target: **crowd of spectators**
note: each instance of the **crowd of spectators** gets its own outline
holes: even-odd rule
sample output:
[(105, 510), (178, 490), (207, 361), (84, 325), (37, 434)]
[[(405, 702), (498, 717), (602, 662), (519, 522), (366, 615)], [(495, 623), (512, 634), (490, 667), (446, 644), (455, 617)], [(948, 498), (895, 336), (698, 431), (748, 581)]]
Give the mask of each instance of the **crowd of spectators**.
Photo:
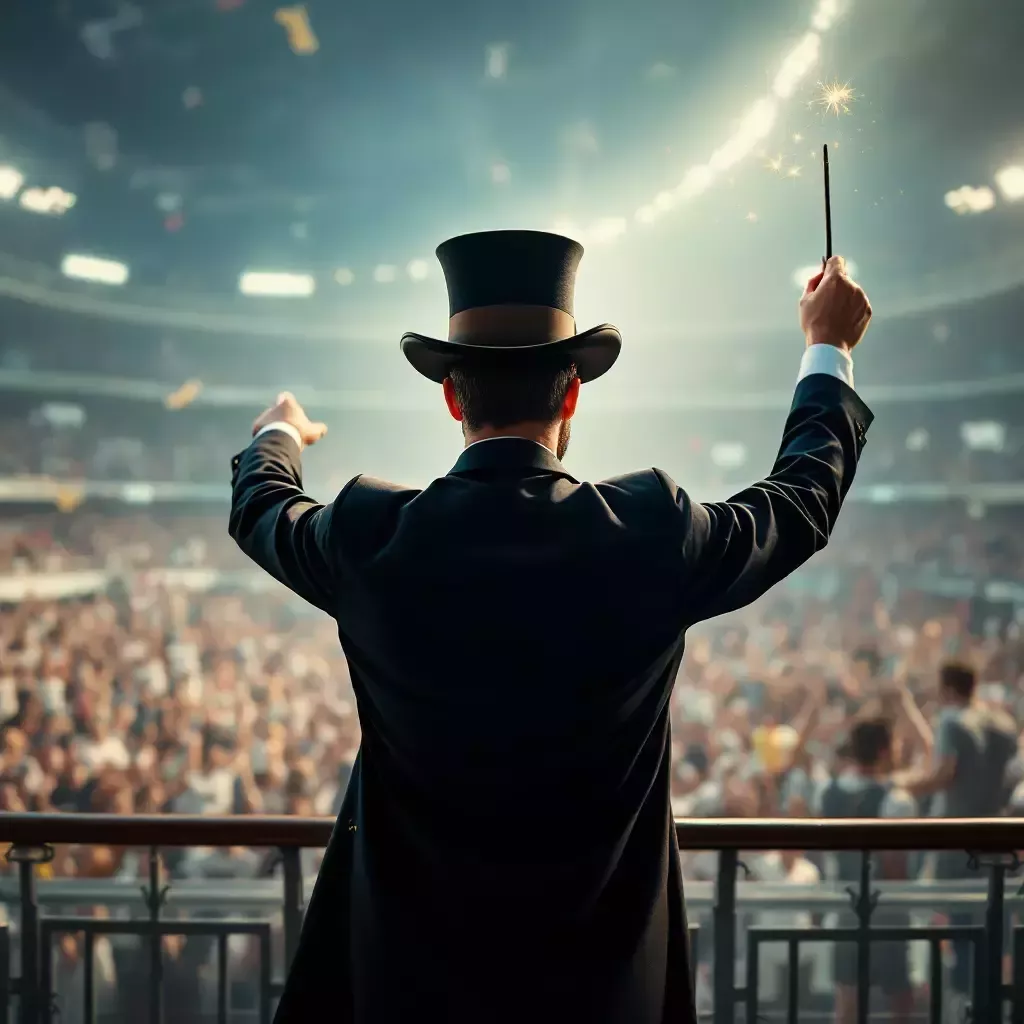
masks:
[[(352, 686), (333, 623), (279, 589), (248, 590), (243, 580), (261, 578), (229, 544), (222, 517), (107, 513), (85, 508), (9, 519), (0, 531), (0, 581), (25, 583), (24, 598), (0, 607), (0, 811), (330, 815), (337, 812), (360, 738)], [(976, 667), (981, 701), (1024, 723), (1024, 607), (934, 593), (918, 579), (1019, 580), (1022, 559), (1012, 510), (973, 520), (961, 512), (858, 508), (852, 510), (822, 558), (746, 611), (693, 628), (673, 697), (673, 806), (678, 814), (701, 816), (803, 816), (820, 814), (827, 785), (840, 771), (850, 724), (872, 707), (883, 709), (896, 726), (903, 767), (920, 764), (928, 753), (913, 726), (914, 712), (937, 724), (940, 666), (954, 658)], [(49, 871), (58, 876), (146, 881), (145, 852), (83, 845), (59, 847)], [(169, 855), (165, 866), (175, 879), (256, 878), (273, 866), (253, 851), (204, 849)], [(826, 867), (808, 855), (770, 853), (748, 858), (753, 880), (814, 884)], [(33, 596), (32, 580), (101, 573), (103, 582), (67, 598)], [(189, 986), (203, 975), (213, 947), (169, 943), (168, 958), (199, 957), (181, 976)], [(74, 935), (60, 942), (62, 985), (80, 985), (82, 945)], [(714, 858), (688, 853), (683, 870), (690, 880), (714, 878)], [(1014, 781), (1024, 777), (1024, 765), (1015, 757), (1007, 770), (1005, 810), (1013, 806)], [(252, 967), (255, 945), (239, 939), (235, 959)], [(192, 583), (186, 570), (226, 570)], [(316, 871), (318, 854), (313, 850), (303, 864), (308, 875)]]
[[(0, 609), (1, 802), (5, 809), (132, 811), (171, 809), (204, 813), (331, 813), (359, 738), (350, 681), (332, 623), (279, 589), (248, 592), (238, 581), (261, 578), (233, 548), (220, 517), (164, 518), (142, 514), (113, 516), (84, 511), (10, 520), (0, 531), (0, 577), (26, 582), (25, 599)], [(898, 571), (944, 573), (955, 579), (1016, 579), (1022, 550), (1001, 518), (978, 520), (867, 509), (854, 510), (821, 560), (748, 610), (692, 629), (672, 704), (677, 762), (672, 796), (690, 813), (807, 814), (813, 782), (824, 778), (851, 714), (868, 701), (911, 693), (927, 718), (935, 714), (935, 682), (942, 660), (957, 657), (977, 666), (984, 693), (1024, 719), (1024, 642), (1014, 607), (932, 594)], [(104, 572), (100, 589), (64, 600), (33, 598), (32, 579), (92, 570)], [(783, 787), (769, 785), (798, 737), (806, 780)], [(196, 585), (157, 573), (156, 569), (228, 569)], [(804, 584), (812, 575), (817, 589), (829, 573), (832, 595), (826, 603)]]

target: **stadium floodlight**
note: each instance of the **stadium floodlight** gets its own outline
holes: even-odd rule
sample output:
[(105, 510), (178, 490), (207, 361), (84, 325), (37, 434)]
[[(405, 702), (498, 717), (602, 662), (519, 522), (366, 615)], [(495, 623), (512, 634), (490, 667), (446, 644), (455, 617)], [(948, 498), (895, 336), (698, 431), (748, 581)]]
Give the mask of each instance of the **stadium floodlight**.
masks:
[(424, 280), (429, 276), (430, 270), (430, 266), (429, 262), (423, 259), (418, 258), (410, 261), (407, 267), (407, 272), (410, 278), (415, 281), (420, 281)]
[(983, 421), (963, 422), (960, 427), (960, 433), (963, 443), (969, 450), (976, 451), (1001, 452), (1005, 450), (1007, 435), (1006, 425), (1000, 422), (987, 420)]
[(1010, 165), (997, 172), (995, 176), (996, 183), (1004, 199), (1011, 202), (1015, 202), (1024, 199), (1024, 165)]
[(62, 273), (69, 278), (112, 285), (124, 285), (129, 277), (129, 269), (127, 265), (116, 261), (80, 254), (67, 254), (61, 264)]
[(62, 215), (74, 207), (77, 201), (77, 196), (58, 187), (54, 186), (46, 189), (36, 187), (27, 189), (19, 196), (19, 204), (26, 210), (34, 213), (55, 216)]
[(282, 272), (260, 271), (246, 271), (239, 277), (239, 289), (243, 294), (252, 296), (293, 297), (303, 298), (311, 296), (315, 290), (315, 278), (311, 275)]
[(13, 166), (0, 166), (0, 200), (10, 200), (14, 198), (20, 190), (24, 182), (24, 176)]

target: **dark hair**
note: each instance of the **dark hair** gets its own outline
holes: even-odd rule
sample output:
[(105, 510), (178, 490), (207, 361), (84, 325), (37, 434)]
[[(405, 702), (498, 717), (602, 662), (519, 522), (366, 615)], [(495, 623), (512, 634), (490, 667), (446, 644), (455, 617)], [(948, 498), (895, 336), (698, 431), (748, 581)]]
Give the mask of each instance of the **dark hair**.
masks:
[(882, 659), (876, 648), (868, 646), (862, 646), (855, 650), (853, 654), (853, 662), (863, 662), (867, 664), (872, 677), (876, 677), (882, 666)]
[(962, 700), (969, 701), (973, 696), (976, 684), (976, 675), (974, 669), (966, 663), (957, 661), (951, 661), (942, 665), (939, 674), (940, 686), (950, 691)]
[(857, 764), (866, 767), (873, 767), (890, 748), (892, 743), (892, 728), (889, 718), (879, 715), (860, 718), (853, 726), (849, 735), (848, 744), (852, 758)]
[(473, 430), (485, 426), (499, 428), (527, 422), (552, 423), (556, 420), (570, 384), (578, 375), (575, 365), (555, 362), (524, 368), (511, 369), (497, 361), (479, 366), (455, 366), (449, 374), (466, 426)]

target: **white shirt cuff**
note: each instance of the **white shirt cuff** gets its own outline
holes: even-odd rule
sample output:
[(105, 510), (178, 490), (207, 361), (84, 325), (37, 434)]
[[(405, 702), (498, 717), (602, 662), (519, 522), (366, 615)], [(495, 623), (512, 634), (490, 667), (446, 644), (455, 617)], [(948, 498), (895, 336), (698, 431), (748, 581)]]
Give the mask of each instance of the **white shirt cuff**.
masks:
[(289, 423), (282, 421), (276, 421), (268, 424), (263, 427), (254, 435), (253, 440), (271, 431), (280, 431), (285, 433), (293, 439), (301, 452), (304, 447), (301, 436), (296, 428)]
[(827, 374), (838, 378), (852, 388), (854, 388), (853, 361), (849, 353), (832, 345), (822, 344), (814, 344), (807, 347), (802, 358), (798, 378), (798, 382), (813, 374)]

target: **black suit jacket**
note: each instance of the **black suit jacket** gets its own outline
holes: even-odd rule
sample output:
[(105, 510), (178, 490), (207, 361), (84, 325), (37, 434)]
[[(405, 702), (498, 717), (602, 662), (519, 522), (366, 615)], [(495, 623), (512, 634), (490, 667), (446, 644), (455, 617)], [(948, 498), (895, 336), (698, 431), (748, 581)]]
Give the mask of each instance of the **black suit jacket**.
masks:
[(769, 477), (724, 503), (697, 504), (662, 471), (650, 469), (595, 484), (577, 482), (550, 452), (527, 439), (494, 439), (466, 448), (449, 474), (420, 492), (360, 475), (329, 505), (318, 504), (302, 491), (299, 450), (284, 432), (269, 432), (252, 443), (234, 462), (230, 534), (251, 558), (294, 591), (335, 618), (349, 664), (362, 728), (362, 747), (314, 892), (277, 1017), (278, 1024), (314, 1022), (498, 1024), (548, 1020), (656, 1024), (693, 1021), (682, 880), (671, 817), (669, 699), (689, 625), (751, 602), (825, 546), (854, 473), (871, 414), (850, 388), (831, 376), (813, 374), (798, 385), (777, 461)]

